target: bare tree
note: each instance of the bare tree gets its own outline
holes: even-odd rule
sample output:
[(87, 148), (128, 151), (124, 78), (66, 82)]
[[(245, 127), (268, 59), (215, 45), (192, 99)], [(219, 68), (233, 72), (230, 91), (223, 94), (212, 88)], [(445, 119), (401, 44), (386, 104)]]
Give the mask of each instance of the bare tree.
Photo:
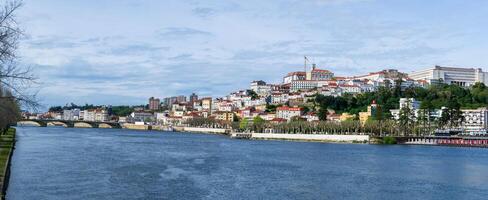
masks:
[(0, 98), (13, 98), (18, 102), (28, 107), (34, 108), (38, 106), (35, 96), (35, 92), (29, 91), (30, 87), (35, 84), (36, 78), (32, 73), (31, 67), (19, 66), (17, 54), (17, 50), (19, 39), (24, 35), (16, 20), (15, 13), (22, 5), (22, 0), (5, 0), (3, 6), (0, 7), (0, 87), (4, 90), (8, 90), (11, 95), (7, 96), (3, 95)]
[(0, 3), (0, 82), (0, 132), (3, 132), (11, 124), (16, 122), (20, 117), (20, 104), (35, 109), (38, 105), (35, 97), (35, 93), (32, 93), (30, 87), (34, 84), (36, 79), (33, 75), (30, 67), (26, 67), (19, 64), (17, 54), (18, 43), (23, 34), (16, 20), (15, 13), (22, 5), (22, 0), (2, 0)]

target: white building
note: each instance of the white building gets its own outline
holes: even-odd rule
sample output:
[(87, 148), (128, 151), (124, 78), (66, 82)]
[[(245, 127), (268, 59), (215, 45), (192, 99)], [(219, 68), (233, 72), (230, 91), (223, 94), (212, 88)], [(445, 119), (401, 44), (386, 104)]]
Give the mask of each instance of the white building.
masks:
[(420, 109), (420, 106), (421, 102), (416, 100), (414, 99), (416, 98), (400, 98), (399, 103), (400, 109), (401, 109), (408, 106), (409, 109), (414, 110)]
[(79, 120), (80, 114), (80, 109), (74, 109), (70, 110), (63, 110), (63, 120)]
[(472, 135), (478, 135), (482, 134), (483, 135), (487, 133), (488, 128), (487, 123), (488, 125), (488, 109), (486, 108), (480, 108), (478, 109), (465, 109), (461, 110), (464, 118), (464, 123), (463, 121), (462, 128), (463, 128), (465, 133)]
[(86, 121), (101, 121), (99, 122), (109, 121), (109, 118), (107, 110), (103, 109), (90, 109), (88, 110), (84, 110), (83, 113), (83, 120)]
[(436, 66), (433, 68), (427, 69), (414, 72), (410, 73), (409, 77), (415, 80), (426, 80), (429, 84), (434, 83), (441, 81), (448, 84), (454, 84), (462, 86), (470, 86), (477, 82), (481, 82), (488, 86), (488, 76), (487, 72), (483, 72), (481, 68), (467, 68), (445, 67)]
[(288, 94), (286, 93), (276, 93), (271, 95), (271, 104), (275, 104), (273, 105), (279, 104), (283, 104), (287, 102), (288, 100)]
[(283, 106), (281, 107), (279, 107), (275, 110), (277, 110), (276, 115), (277, 118), (287, 119), (288, 121), (293, 117), (298, 116), (299, 118), (302, 114), (302, 108), (297, 107), (293, 107)]
[(270, 94), (272, 90), (271, 85), (267, 85), (265, 81), (259, 80), (261, 81), (255, 81), (251, 82), (250, 89), (260, 96), (266, 96)]
[[(400, 98), (399, 103), (399, 109), (394, 109), (390, 110), (391, 116), (392, 114), (393, 119), (398, 120), (400, 119), (400, 112), (402, 108), (408, 107), (414, 115), (415, 116), (410, 116), (416, 118), (419, 116), (420, 104), (421, 102), (416, 100), (413, 98)], [(435, 112), (436, 113), (431, 113), (431, 116), (437, 113)]]
[(155, 118), (153, 114), (152, 113), (140, 112), (132, 112), (130, 116), (130, 120), (133, 122), (139, 122), (154, 121)]
[(215, 105), (214, 108), (218, 111), (230, 112), (234, 110), (235, 106), (233, 102), (228, 100), (220, 100), (222, 101), (217, 101), (213, 104)]
[(283, 83), (285, 84), (289, 84), (293, 81), (301, 80), (305, 80), (306, 78), (306, 73), (304, 72), (290, 72), (292, 73), (288, 73), (283, 79)]
[(346, 93), (355, 94), (361, 93), (362, 90), (360, 86), (354, 85), (339, 85), (340, 89), (341, 87), (342, 93)]
[(322, 80), (294, 80), (296, 81), (291, 81), (291, 86), (290, 91), (293, 92), (300, 91), (298, 90), (304, 91), (316, 88), (319, 88), (323, 86), (328, 84), (328, 81)]

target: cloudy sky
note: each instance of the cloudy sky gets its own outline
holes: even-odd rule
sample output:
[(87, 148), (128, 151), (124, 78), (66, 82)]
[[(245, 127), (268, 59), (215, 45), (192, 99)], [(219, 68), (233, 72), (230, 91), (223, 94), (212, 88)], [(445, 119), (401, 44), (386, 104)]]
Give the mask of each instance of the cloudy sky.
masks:
[(436, 65), (488, 68), (488, 1), (440, 0), (237, 0), (173, 0), (24, 0), (25, 6), (16, 14), (27, 36), (21, 41), (19, 51), (23, 63), (33, 67), (41, 82), (39, 95), (44, 105), (63, 105), (69, 102), (118, 105), (123, 104), (143, 104), (151, 96), (162, 97), (195, 92), (201, 96), (221, 96), (238, 89), (247, 88), (251, 80), (264, 80), (268, 82), (280, 82), (283, 75), (303, 68), (303, 56), (308, 55), (322, 68), (331, 70), (338, 75), (356, 75), (388, 68), (394, 68), (407, 72)]

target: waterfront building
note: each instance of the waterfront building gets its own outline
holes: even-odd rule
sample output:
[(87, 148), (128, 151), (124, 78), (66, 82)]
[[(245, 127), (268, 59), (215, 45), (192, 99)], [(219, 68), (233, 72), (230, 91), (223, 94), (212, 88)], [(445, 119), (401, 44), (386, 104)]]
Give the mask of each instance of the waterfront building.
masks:
[(164, 119), (166, 119), (169, 115), (169, 111), (163, 111), (165, 112), (160, 112), (154, 113), (156, 120), (160, 122), (160, 121), (164, 121)]
[(341, 115), (334, 113), (330, 113), (332, 114), (327, 115), (327, 119), (325, 120), (335, 122), (340, 122)]
[(303, 110), (303, 108), (295, 107), (281, 106), (276, 109), (276, 117), (278, 118), (282, 118), (288, 120), (288, 121), (291, 120), (292, 117), (297, 117), (295, 116), (301, 117)]
[(122, 123), (126, 123), (127, 121), (127, 117), (121, 116), (119, 117), (118, 118), (117, 122)]
[(392, 116), (393, 119), (398, 120), (400, 119), (400, 113), (403, 108), (407, 108), (411, 111), (412, 115), (409, 117), (415, 119), (419, 116), (420, 107), (420, 103), (422, 102), (416, 100), (413, 98), (400, 98), (399, 103), (399, 109), (394, 109), (390, 110), (390, 112)]
[(92, 109), (84, 110), (83, 113), (83, 120), (86, 121), (96, 121), (100, 122), (109, 121), (109, 116), (107, 110), (102, 108), (98, 108), (96, 109)]
[(96, 109), (95, 112), (95, 121), (102, 122), (109, 121), (109, 117), (108, 112), (106, 109)]
[(429, 84), (441, 82), (449, 84), (455, 84), (461, 86), (470, 86), (478, 82), (485, 83), (483, 84), (488, 85), (488, 76), (487, 72), (483, 72), (481, 68), (467, 68), (451, 67), (447, 67), (435, 66), (435, 67), (410, 73), (409, 72), (409, 77), (415, 80), (426, 80)]
[[(421, 115), (423, 110), (421, 109), (420, 108), (421, 101), (418, 101), (413, 98), (400, 98), (399, 103), (399, 105), (400, 109), (394, 109), (390, 110), (393, 119), (398, 120), (400, 119), (400, 115), (401, 109), (406, 108), (408, 108), (411, 112), (409, 118), (413, 119), (415, 122)], [(441, 117), (442, 115), (443, 109), (445, 109), (445, 107), (444, 107), (440, 109), (435, 109), (428, 113), (431, 119), (437, 119)]]
[(31, 115), (27, 116), (27, 119), (34, 120), (38, 120), (39, 118), (39, 116), (37, 115)]
[(165, 123), (167, 125), (175, 126), (179, 126), (183, 123), (185, 119), (183, 117), (169, 116), (171, 117), (167, 117)]
[(319, 119), (318, 115), (314, 112), (309, 112), (303, 116), (308, 122), (312, 122), (319, 121)]
[(151, 97), (149, 98), (149, 102), (148, 104), (149, 110), (159, 110), (160, 108), (160, 99), (158, 98)]
[(371, 105), (367, 107), (367, 111), (365, 112), (359, 112), (359, 119), (361, 124), (364, 125), (370, 117), (375, 116), (376, 114), (377, 106), (376, 101), (373, 100), (372, 104)]
[(83, 120), (86, 121), (95, 121), (95, 109), (87, 109), (89, 110), (84, 110), (83, 113)]
[(62, 119), (65, 120), (79, 120), (80, 113), (80, 109), (73, 109), (69, 110), (63, 110), (63, 115)]
[(154, 121), (154, 115), (152, 113), (144, 112), (132, 112), (130, 116), (130, 121), (133, 122), (141, 122)]
[(370, 116), (371, 118), (371, 113), (369, 112), (359, 112), (359, 119), (361, 124), (364, 125), (369, 118)]
[(274, 119), (275, 117), (276, 119), (276, 113), (274, 112), (268, 112), (270, 113), (265, 113), (259, 116), (261, 117), (261, 118), (267, 121), (270, 121)]
[(356, 118), (355, 117), (355, 115), (347, 113), (342, 113), (342, 115), (340, 117), (340, 121), (344, 121), (348, 120)]
[(462, 129), (464, 129), (464, 133), (466, 134), (473, 135), (485, 135), (487, 134), (488, 126), (488, 109), (486, 108), (480, 108), (476, 109), (465, 109), (461, 110), (464, 118), (464, 120), (462, 124)]
[(235, 113), (231, 112), (218, 111), (212, 114), (215, 116), (215, 119), (225, 121), (233, 122), (234, 120), (234, 114)]

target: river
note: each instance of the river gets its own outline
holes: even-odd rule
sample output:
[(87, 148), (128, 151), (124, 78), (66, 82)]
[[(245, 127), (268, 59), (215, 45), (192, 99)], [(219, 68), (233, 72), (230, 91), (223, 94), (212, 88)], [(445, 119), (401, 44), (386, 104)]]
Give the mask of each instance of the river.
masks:
[(38, 200), (93, 199), (294, 199), (486, 199), (488, 195), (488, 149), (397, 145), (393, 146), (358, 144), (337, 144), (279, 141), (239, 140), (217, 135), (112, 129), (85, 129), (53, 127), (19, 127), (17, 133), (17, 142), (12, 161), (12, 172), (7, 193), (7, 199), (12, 200), (34, 199)]

